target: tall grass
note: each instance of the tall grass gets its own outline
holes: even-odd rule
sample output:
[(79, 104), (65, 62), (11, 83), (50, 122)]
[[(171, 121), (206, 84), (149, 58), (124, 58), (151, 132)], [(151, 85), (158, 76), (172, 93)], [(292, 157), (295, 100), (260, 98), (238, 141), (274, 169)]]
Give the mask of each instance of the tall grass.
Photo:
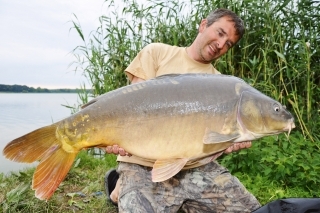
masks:
[[(317, 177), (320, 173), (320, 135), (319, 131), (320, 125), (320, 19), (320, 2), (308, 0), (293, 1), (287, 0), (203, 0), (178, 1), (172, 0), (144, 1), (143, 5), (134, 0), (119, 0), (124, 6), (118, 13), (113, 0), (106, 2), (109, 11), (115, 11), (99, 18), (100, 26), (87, 37), (83, 35), (80, 24), (76, 18), (73, 21), (73, 27), (79, 34), (83, 41), (74, 51), (76, 68), (87, 76), (91, 83), (96, 96), (128, 84), (127, 80), (123, 71), (140, 50), (146, 45), (152, 42), (161, 42), (178, 46), (189, 46), (197, 34), (197, 30), (200, 22), (212, 10), (218, 8), (229, 8), (241, 16), (245, 23), (246, 33), (240, 42), (222, 58), (214, 62), (215, 67), (222, 73), (240, 77), (259, 90), (283, 103), (295, 115), (297, 127), (288, 139), (282, 137), (262, 139), (259, 143), (255, 143), (252, 149), (224, 157), (222, 161), (231, 171), (244, 178), (244, 182), (247, 186), (252, 185), (249, 178), (262, 173), (266, 184), (278, 184), (282, 187), (289, 188), (295, 185), (300, 187), (313, 196), (320, 196), (320, 192), (317, 186), (320, 182)], [(267, 195), (258, 195), (262, 197)]]
[[(135, 1), (122, 0), (123, 6), (121, 13), (113, 13), (100, 17), (100, 27), (91, 33), (88, 39), (83, 35), (80, 24), (75, 16), (73, 24), (83, 41), (83, 45), (79, 45), (74, 51), (76, 69), (83, 71), (92, 84), (95, 96), (125, 85), (128, 83), (123, 71), (138, 52), (147, 44), (153, 42), (161, 42), (179, 46), (189, 46), (197, 34), (198, 24), (213, 9), (222, 7), (231, 9), (241, 16), (245, 22), (246, 32), (242, 40), (226, 55), (213, 63), (222, 73), (234, 75), (242, 78), (263, 92), (279, 100), (295, 113), (298, 126), (304, 136), (312, 141), (319, 141), (318, 127), (320, 126), (319, 115), (319, 107), (320, 97), (319, 93), (320, 77), (320, 51), (319, 47), (320, 17), (318, 13), (320, 6), (317, 2), (306, 0), (299, 1), (247, 0), (218, 0), (192, 0), (188, 2), (176, 1), (147, 1), (142, 5)], [(115, 1), (106, 1), (109, 11), (116, 11)]]

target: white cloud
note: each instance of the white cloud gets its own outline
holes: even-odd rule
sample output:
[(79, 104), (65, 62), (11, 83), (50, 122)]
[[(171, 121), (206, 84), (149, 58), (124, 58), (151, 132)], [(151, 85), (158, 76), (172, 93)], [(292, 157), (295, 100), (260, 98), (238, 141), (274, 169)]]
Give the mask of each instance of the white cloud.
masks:
[(75, 30), (69, 30), (72, 26), (73, 13), (77, 16), (86, 36), (100, 25), (98, 19), (103, 13), (103, 0), (96, 1), (86, 0), (59, 0), (53, 1), (31, 0), (27, 1), (9, 0), (0, 0), (0, 33), (0, 84), (19, 84), (44, 87), (47, 85), (51, 87), (63, 85), (70, 87), (79, 87), (82, 82), (87, 81), (81, 75), (81, 73), (74, 73), (68, 66), (74, 59), (70, 53), (77, 45), (82, 45), (82, 42)]

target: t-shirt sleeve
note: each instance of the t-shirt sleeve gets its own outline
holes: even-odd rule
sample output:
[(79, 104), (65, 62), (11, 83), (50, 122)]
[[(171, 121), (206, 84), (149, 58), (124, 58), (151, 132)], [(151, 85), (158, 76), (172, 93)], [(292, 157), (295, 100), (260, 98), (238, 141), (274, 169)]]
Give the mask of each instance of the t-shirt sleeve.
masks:
[(152, 43), (144, 47), (137, 55), (125, 70), (125, 72), (130, 81), (132, 80), (133, 76), (139, 77), (140, 78), (146, 80), (153, 78), (156, 76), (157, 69), (158, 67), (156, 51), (156, 44)]

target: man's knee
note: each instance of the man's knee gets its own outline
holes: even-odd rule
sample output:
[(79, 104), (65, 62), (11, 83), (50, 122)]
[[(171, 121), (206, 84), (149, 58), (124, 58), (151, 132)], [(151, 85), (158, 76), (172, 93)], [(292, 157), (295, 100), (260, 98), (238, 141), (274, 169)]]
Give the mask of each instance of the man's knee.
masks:
[(152, 213), (155, 212), (151, 202), (145, 195), (138, 190), (133, 190), (129, 192), (128, 192), (120, 197), (119, 204), (118, 203), (119, 208), (119, 212), (134, 213), (144, 213), (148, 212)]

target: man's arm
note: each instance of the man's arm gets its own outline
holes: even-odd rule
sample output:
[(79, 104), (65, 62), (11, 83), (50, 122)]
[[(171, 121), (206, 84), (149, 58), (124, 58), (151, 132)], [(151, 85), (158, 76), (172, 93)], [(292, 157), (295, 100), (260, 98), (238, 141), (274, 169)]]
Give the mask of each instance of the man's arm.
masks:
[[(224, 153), (229, 154), (233, 152), (240, 151), (238, 150), (250, 148), (252, 145), (251, 141), (247, 141), (247, 142), (236, 143), (231, 146), (224, 151)], [(110, 153), (122, 155), (120, 156), (131, 156), (131, 154), (126, 152), (125, 150), (117, 145), (112, 145), (114, 146), (107, 146), (106, 148), (106, 152), (110, 154)]]
[(131, 84), (137, 83), (145, 81), (144, 79), (134, 76), (133, 77), (131, 81)]

